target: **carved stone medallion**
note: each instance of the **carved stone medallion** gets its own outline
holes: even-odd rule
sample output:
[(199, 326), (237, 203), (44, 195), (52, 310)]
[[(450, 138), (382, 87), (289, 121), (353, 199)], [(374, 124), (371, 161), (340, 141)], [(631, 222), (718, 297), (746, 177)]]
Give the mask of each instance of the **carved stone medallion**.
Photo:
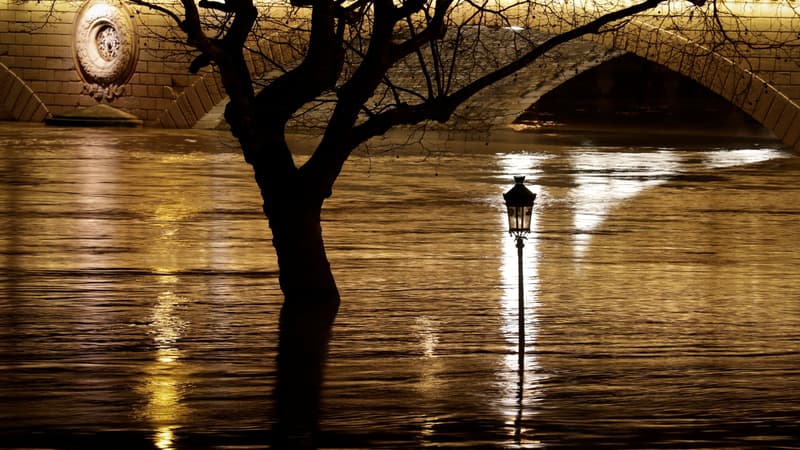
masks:
[(138, 57), (138, 45), (136, 32), (128, 11), (122, 4), (112, 0), (90, 0), (81, 7), (76, 17), (74, 43), (74, 53), (79, 73), (85, 84), (85, 91), (98, 100), (111, 101), (124, 93), (124, 85), (134, 73)]

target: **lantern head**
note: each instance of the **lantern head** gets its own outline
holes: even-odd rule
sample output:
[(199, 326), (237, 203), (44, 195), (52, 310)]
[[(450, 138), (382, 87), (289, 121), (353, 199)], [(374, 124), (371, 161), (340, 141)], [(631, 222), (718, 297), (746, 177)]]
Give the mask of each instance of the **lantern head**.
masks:
[(509, 226), (509, 233), (518, 238), (524, 237), (530, 232), (532, 212), (536, 194), (530, 191), (524, 184), (525, 176), (514, 176), (515, 185), (509, 191), (504, 194), (504, 199), (507, 207)]

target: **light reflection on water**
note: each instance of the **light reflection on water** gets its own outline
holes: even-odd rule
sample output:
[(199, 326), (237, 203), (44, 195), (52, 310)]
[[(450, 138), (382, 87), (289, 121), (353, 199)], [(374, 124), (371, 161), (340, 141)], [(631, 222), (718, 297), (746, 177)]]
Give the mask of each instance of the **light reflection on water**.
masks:
[[(460, 447), (487, 448), (545, 448), (563, 446), (710, 448), (793, 447), (800, 419), (800, 312), (796, 250), (800, 160), (773, 147), (675, 148), (581, 147), (517, 143), (500, 153), (354, 157), (323, 214), (326, 239), (344, 301), (334, 330), (321, 425), (329, 446), (372, 448)], [(175, 449), (223, 445), (262, 449), (269, 438), (279, 295), (274, 256), (249, 170), (224, 134), (189, 132), (95, 130), (89, 139), (71, 130), (31, 128), (24, 131), (0, 124), (0, 259), (0, 446), (52, 447), (55, 438), (76, 449), (120, 438), (141, 440), (142, 448)], [(532, 232), (524, 247), (526, 352), (524, 378), (517, 371), (517, 253), (506, 227), (501, 195), (519, 173), (538, 194)]]
[[(525, 336), (525, 355), (521, 362), (518, 356), (519, 324), (520, 317), (518, 288), (513, 288), (519, 284), (518, 266), (519, 262), (515, 240), (509, 236), (502, 241), (503, 252), (501, 272), (503, 286), (508, 286), (503, 290), (502, 307), (502, 333), (508, 343), (508, 354), (504, 359), (504, 368), (498, 379), (498, 390), (504, 393), (503, 397), (496, 400), (506, 426), (509, 430), (513, 430), (513, 435), (509, 437), (517, 448), (540, 448), (538, 441), (527, 437), (530, 433), (524, 427), (523, 415), (535, 414), (535, 404), (542, 400), (541, 370), (538, 365), (536, 344), (538, 335), (538, 288), (539, 280), (538, 267), (539, 263), (536, 239), (525, 239), (523, 251), (523, 285)], [(526, 184), (536, 190), (539, 162), (543, 159), (542, 155), (527, 153), (499, 155), (499, 174), (526, 174)], [(531, 220), (531, 237), (538, 233), (538, 210), (534, 208), (534, 214)], [(501, 230), (508, 225), (503, 214), (495, 225)], [(501, 186), (512, 181), (510, 177), (498, 180)], [(519, 372), (520, 362), (524, 369), (523, 374)], [(546, 193), (538, 192), (539, 200)]]
[(574, 208), (574, 226), (577, 233), (573, 243), (576, 258), (581, 258), (591, 244), (592, 233), (598, 229), (607, 215), (616, 207), (647, 189), (667, 181), (670, 176), (678, 173), (680, 158), (673, 151), (652, 151), (641, 153), (600, 151), (574, 153), (571, 165), (574, 171), (574, 187), (568, 195), (567, 200)]

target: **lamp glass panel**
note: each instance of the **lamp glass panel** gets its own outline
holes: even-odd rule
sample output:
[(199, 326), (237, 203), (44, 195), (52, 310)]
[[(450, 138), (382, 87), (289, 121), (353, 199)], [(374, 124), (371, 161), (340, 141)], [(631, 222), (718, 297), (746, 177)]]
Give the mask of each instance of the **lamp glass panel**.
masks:
[(514, 207), (512, 206), (508, 208), (509, 232), (514, 233), (526, 233), (530, 231), (533, 206), (524, 206)]

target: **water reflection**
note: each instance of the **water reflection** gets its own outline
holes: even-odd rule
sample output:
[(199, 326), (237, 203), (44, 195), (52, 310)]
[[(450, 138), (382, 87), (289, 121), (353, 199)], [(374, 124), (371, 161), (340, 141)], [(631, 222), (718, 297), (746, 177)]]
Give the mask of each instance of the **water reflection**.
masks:
[(181, 316), (181, 307), (187, 300), (172, 293), (170, 286), (180, 282), (176, 276), (161, 276), (158, 283), (165, 285), (154, 306), (148, 327), (155, 346), (155, 358), (145, 366), (143, 379), (138, 389), (147, 401), (140, 411), (139, 415), (151, 423), (155, 431), (154, 441), (158, 449), (165, 450), (174, 450), (175, 431), (190, 413), (183, 401), (185, 386), (189, 375), (181, 360), (183, 353), (179, 347), (179, 341), (188, 323)]
[(72, 184), (79, 194), (75, 196), (74, 210), (80, 213), (77, 222), (77, 228), (80, 232), (80, 237), (76, 243), (79, 248), (89, 250), (80, 253), (82, 266), (104, 267), (115, 251), (113, 238), (118, 231), (116, 226), (117, 222), (108, 220), (102, 213), (115, 210), (115, 199), (119, 194), (118, 190), (120, 186), (115, 182), (119, 177), (119, 160), (103, 157), (102, 153), (105, 149), (114, 145), (114, 140), (102, 135), (91, 139), (84, 137), (78, 139), (77, 175), (75, 179), (67, 180), (68, 186)]
[[(502, 246), (503, 252), (501, 274), (504, 287), (502, 302), (503, 333), (509, 345), (502, 373), (502, 391), (506, 394), (499, 402), (503, 409), (504, 423), (512, 429), (515, 448), (538, 448), (539, 442), (530, 438), (531, 430), (524, 428), (524, 415), (536, 415), (536, 405), (545, 394), (541, 382), (542, 372), (537, 359), (537, 339), (539, 330), (538, 301), (539, 276), (538, 217), (542, 207), (535, 204), (531, 221), (530, 239), (526, 239), (522, 255), (524, 312), (519, 312), (519, 259), (515, 239), (509, 236), (503, 239)], [(540, 201), (548, 195), (542, 186), (537, 186), (538, 175), (542, 172), (540, 165), (543, 159), (542, 155), (522, 153), (505, 155), (499, 159), (500, 173), (526, 176), (526, 183), (532, 191), (536, 192)], [(515, 355), (518, 351), (520, 320), (524, 320), (524, 352), (520, 355)], [(504, 210), (499, 216), (497, 229), (507, 228), (507, 216)]]
[[(428, 317), (417, 317), (411, 325), (412, 335), (417, 340), (421, 357), (419, 363), (419, 379), (415, 387), (422, 403), (433, 403), (444, 389), (445, 381), (442, 376), (446, 369), (441, 360), (441, 355), (436, 354), (439, 343), (439, 331), (435, 321)], [(435, 444), (432, 439), (435, 435), (437, 425), (441, 423), (441, 418), (436, 414), (424, 414), (419, 420), (419, 440), (423, 446)]]
[(756, 163), (781, 158), (787, 157), (787, 154), (776, 149), (772, 148), (749, 148), (745, 149), (730, 149), (710, 151), (705, 154), (705, 158), (704, 165), (709, 168), (723, 168)]
[[(441, 355), (436, 354), (439, 343), (439, 331), (435, 321), (428, 317), (417, 317), (410, 328), (419, 346), (420, 359), (419, 364), (419, 379), (415, 386), (421, 402), (430, 403), (435, 401), (445, 387), (445, 381), (442, 376), (446, 369), (441, 360)], [(427, 445), (433, 445), (431, 439), (435, 433), (436, 426), (441, 422), (441, 418), (435, 414), (425, 414), (420, 419), (420, 426), (419, 438), (421, 442)]]
[(581, 152), (572, 155), (572, 169), (575, 186), (568, 195), (570, 204), (574, 205), (574, 225), (576, 233), (573, 243), (575, 258), (581, 259), (590, 245), (592, 237), (607, 215), (616, 207), (639, 194), (646, 189), (665, 182), (677, 171), (681, 159), (674, 152), (665, 150), (644, 152), (610, 152), (597, 150), (590, 152)]

